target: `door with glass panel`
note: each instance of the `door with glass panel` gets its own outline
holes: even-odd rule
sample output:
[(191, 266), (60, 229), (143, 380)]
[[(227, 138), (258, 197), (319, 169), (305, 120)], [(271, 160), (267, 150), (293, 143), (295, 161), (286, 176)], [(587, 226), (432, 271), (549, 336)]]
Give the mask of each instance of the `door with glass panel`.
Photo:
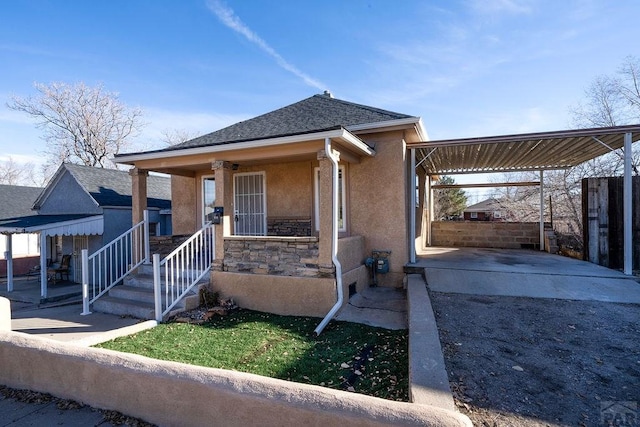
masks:
[(212, 221), (213, 212), (216, 201), (215, 181), (215, 177), (202, 177), (202, 198), (203, 214), (202, 216), (203, 220), (203, 224), (205, 224)]
[(265, 172), (258, 172), (256, 173), (240, 173), (234, 175), (234, 234), (248, 236), (261, 236), (266, 235), (266, 203)]

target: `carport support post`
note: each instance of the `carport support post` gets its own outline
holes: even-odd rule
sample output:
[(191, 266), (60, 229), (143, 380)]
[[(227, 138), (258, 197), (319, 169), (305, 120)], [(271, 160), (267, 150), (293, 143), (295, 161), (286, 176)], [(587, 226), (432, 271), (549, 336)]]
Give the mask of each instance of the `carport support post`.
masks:
[(12, 247), (12, 234), (6, 234), (6, 249), (5, 254), (4, 252), (7, 268), (6, 266), (7, 278), (7, 292), (13, 292), (13, 270)]
[(624, 240), (624, 274), (628, 275), (632, 275), (632, 265), (633, 261), (632, 254), (632, 180), (631, 172), (632, 144), (632, 133), (626, 132), (624, 138), (624, 176), (623, 199)]
[(434, 215), (434, 207), (433, 198), (434, 194), (432, 186), (432, 176), (427, 174), (426, 181), (426, 194), (428, 195), (427, 204), (427, 223), (426, 246), (432, 246), (432, 223)]
[(540, 189), (540, 228), (539, 232), (540, 242), (540, 251), (545, 251), (544, 232), (544, 171), (540, 169), (540, 181), (539, 185)]
[(410, 149), (410, 183), (409, 187), (410, 195), (410, 207), (409, 212), (410, 216), (409, 237), (410, 262), (415, 264), (416, 260), (416, 189), (416, 184), (417, 180), (416, 171), (416, 166), (415, 149)]

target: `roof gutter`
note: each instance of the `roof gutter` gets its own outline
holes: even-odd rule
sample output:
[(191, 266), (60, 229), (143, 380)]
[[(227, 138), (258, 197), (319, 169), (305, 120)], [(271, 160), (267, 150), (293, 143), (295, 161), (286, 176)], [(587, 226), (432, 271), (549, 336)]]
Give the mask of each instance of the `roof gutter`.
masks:
[(338, 240), (339, 218), (339, 201), (338, 196), (339, 184), (338, 175), (339, 173), (338, 158), (334, 155), (330, 138), (325, 138), (325, 152), (332, 165), (332, 187), (333, 191), (332, 198), (332, 233), (331, 237), (332, 247), (332, 261), (335, 267), (337, 295), (337, 301), (313, 332), (318, 336), (342, 306), (344, 298), (343, 292), (342, 273), (342, 267), (338, 257)]

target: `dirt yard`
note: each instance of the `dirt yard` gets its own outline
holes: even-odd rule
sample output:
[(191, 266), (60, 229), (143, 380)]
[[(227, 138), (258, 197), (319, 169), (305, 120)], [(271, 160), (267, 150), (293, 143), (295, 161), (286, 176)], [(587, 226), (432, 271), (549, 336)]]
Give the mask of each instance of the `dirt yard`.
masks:
[(638, 425), (640, 402), (640, 305), (579, 301), (467, 295), (430, 292), (438, 326), (451, 388), (460, 411), (470, 417), (476, 426), (563, 426)]

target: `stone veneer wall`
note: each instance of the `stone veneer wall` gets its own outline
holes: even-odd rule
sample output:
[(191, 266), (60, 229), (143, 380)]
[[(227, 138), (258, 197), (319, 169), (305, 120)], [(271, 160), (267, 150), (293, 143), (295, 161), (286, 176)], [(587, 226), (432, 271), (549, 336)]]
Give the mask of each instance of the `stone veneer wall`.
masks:
[(311, 220), (310, 218), (267, 218), (267, 235), (272, 236), (301, 236), (308, 237), (312, 235)]
[(321, 268), (318, 264), (319, 246), (317, 237), (281, 237), (277, 236), (255, 237), (245, 237), (236, 236), (232, 237), (225, 237), (224, 244), (224, 259), (221, 270), (227, 272), (275, 275), (305, 277), (335, 277), (335, 271)]
[(501, 222), (467, 221), (440, 221), (432, 223), (432, 245), (437, 246), (475, 247), (504, 248), (508, 249), (537, 248), (540, 242), (540, 224), (536, 222)]

